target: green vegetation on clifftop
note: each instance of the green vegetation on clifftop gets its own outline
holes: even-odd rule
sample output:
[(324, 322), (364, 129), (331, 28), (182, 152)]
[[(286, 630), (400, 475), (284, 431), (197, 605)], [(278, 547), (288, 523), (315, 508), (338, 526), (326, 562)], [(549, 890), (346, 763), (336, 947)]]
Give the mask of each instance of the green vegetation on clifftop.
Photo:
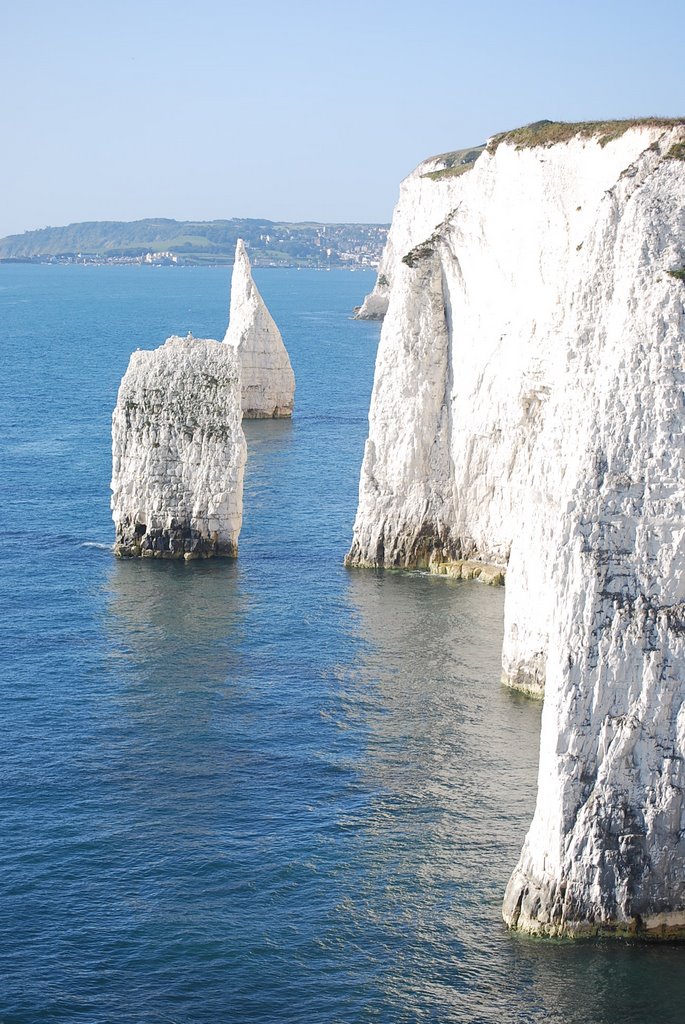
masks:
[(458, 176), (471, 169), (486, 147), (482, 145), (441, 154), (431, 159), (444, 163), (442, 167), (424, 174), (421, 176), (435, 181)]
[(645, 118), (634, 119), (571, 123), (543, 120), (515, 129), (495, 135), (489, 140), (487, 148), (490, 153), (494, 153), (500, 144), (505, 142), (519, 149), (550, 145), (567, 142), (576, 137), (595, 139), (603, 146), (618, 138), (631, 128), (646, 126), (672, 128), (682, 124), (685, 129), (685, 119)]

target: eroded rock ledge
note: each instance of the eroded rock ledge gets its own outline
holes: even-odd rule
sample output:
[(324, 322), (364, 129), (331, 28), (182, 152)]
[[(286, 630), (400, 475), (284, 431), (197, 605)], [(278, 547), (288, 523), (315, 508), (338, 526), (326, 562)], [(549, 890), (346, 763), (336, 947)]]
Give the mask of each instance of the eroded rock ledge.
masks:
[(486, 563), (472, 560), (459, 560), (454, 562), (446, 562), (431, 566), (430, 571), (436, 575), (441, 575), (464, 580), (476, 580), (487, 585), (496, 586), (504, 586), (506, 571), (504, 567), (491, 565)]

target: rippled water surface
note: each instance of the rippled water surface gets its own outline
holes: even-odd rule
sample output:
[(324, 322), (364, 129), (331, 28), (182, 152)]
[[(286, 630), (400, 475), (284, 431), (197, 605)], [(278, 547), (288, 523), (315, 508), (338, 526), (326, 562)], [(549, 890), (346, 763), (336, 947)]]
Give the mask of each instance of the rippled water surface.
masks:
[(540, 708), (500, 687), (499, 676), (503, 592), (479, 585), (400, 573), (346, 572), (341, 563), (351, 532), (379, 327), (348, 319), (372, 282), (369, 274), (263, 271), (255, 276), (288, 344), (298, 383), (296, 416), (292, 423), (249, 422), (244, 524), (237, 563), (117, 563), (109, 553), (109, 420), (131, 349), (156, 346), (171, 332), (222, 337), (229, 294), (226, 270), (1, 266), (3, 376), (0, 398), (0, 560), (2, 721), (0, 814), (0, 1022), (303, 1022), (536, 1022), (610, 1024), (682, 1022), (685, 1003), (684, 952), (679, 947), (534, 941), (507, 933), (500, 921), (501, 896), (533, 810)]

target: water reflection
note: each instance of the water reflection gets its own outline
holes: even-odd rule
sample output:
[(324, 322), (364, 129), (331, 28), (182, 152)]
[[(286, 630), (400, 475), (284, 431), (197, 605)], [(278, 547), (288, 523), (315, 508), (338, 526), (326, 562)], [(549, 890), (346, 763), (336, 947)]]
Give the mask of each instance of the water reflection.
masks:
[[(352, 695), (358, 696), (360, 685), (372, 689), (373, 699), (359, 702), (369, 728), (369, 767), (386, 792), (440, 808), (453, 822), (448, 831), (457, 839), (460, 820), (487, 822), (491, 818), (515, 822), (531, 811), (534, 799), (539, 727), (539, 707), (500, 686), (499, 644), (502, 632), (503, 591), (476, 584), (398, 573), (354, 573), (350, 575), (349, 598), (368, 646), (349, 679)], [(503, 801), (501, 791), (506, 779), (507, 797)], [(477, 843), (489, 842), (484, 835)]]
[(360, 863), (357, 890), (344, 909), (345, 926), (359, 942), (389, 954), (379, 957), (383, 1004), (396, 1007), (396, 1019), (434, 1019), (463, 1022), (537, 1022), (606, 1024), (681, 1021), (685, 986), (682, 949), (608, 943), (577, 943), (534, 940), (505, 931), (500, 916), (502, 894), (532, 814), (536, 787), (540, 705), (503, 688), (499, 680), (503, 593), (480, 585), (411, 574), (382, 572), (349, 574), (349, 600), (365, 646), (352, 670), (339, 669), (341, 688), (350, 719), (366, 727), (366, 748), (358, 768), (372, 794), (371, 806), (359, 821), (354, 843)]
[(121, 799), (140, 809), (144, 828), (169, 816), (194, 828), (204, 815), (216, 816), (214, 797), (237, 786), (236, 775), (246, 756), (227, 742), (223, 725), (226, 704), (240, 699), (239, 677), (242, 659), (246, 593), (237, 564), (224, 560), (186, 564), (125, 560), (113, 563), (108, 579), (105, 626), (109, 636), (108, 651), (109, 684), (104, 688), (102, 702), (109, 705), (109, 713), (103, 716), (102, 743), (111, 762), (112, 777), (119, 782)]
[(140, 679), (165, 683), (168, 690), (182, 685), (192, 677), (194, 686), (223, 682), (227, 677), (240, 649), (247, 596), (238, 566), (231, 560), (210, 560), (189, 565), (168, 562), (121, 560), (113, 563), (105, 589), (107, 597), (107, 628), (113, 642), (111, 649)]
[(645, 1024), (653, 1021), (659, 1024), (682, 1024), (685, 1001), (685, 973), (683, 969), (685, 950), (680, 946), (651, 945), (644, 943), (601, 941), (581, 942), (537, 940), (514, 935), (512, 941), (516, 948), (516, 962), (529, 979), (531, 998), (539, 1009), (539, 1019), (568, 1024)]
[(268, 459), (278, 455), (281, 451), (289, 449), (292, 443), (294, 423), (290, 417), (280, 419), (265, 419), (243, 420), (243, 428), (250, 451), (261, 460)]
[[(516, 858), (534, 803), (540, 708), (502, 688), (499, 679), (499, 649), (502, 631), (503, 592), (479, 585), (408, 573), (350, 573), (348, 595), (365, 647), (352, 671), (341, 670), (341, 686), (350, 717), (363, 719), (368, 733), (360, 771), (374, 798), (355, 839), (361, 865), (358, 895), (349, 911), (348, 927), (359, 934), (377, 934), (379, 946), (395, 948), (399, 955), (383, 964), (385, 1000), (443, 1020), (507, 1020), (507, 971), (512, 968), (512, 949), (500, 919), (501, 897), (508, 874)], [(484, 960), (494, 956), (496, 963), (484, 971)]]
[[(118, 820), (126, 846), (134, 853), (137, 863), (129, 884), (142, 887), (137, 896), (141, 924), (155, 929), (162, 917), (179, 915), (179, 898), (194, 927), (207, 918), (207, 898), (214, 889), (216, 898), (225, 898), (227, 879), (216, 869), (232, 856), (231, 823), (226, 809), (231, 805), (235, 816), (243, 804), (244, 779), (250, 775), (251, 752), (230, 729), (231, 711), (243, 698), (244, 623), (250, 594), (237, 564), (226, 560), (190, 563), (123, 560), (112, 564), (106, 587), (105, 627), (108, 634), (109, 679), (101, 698), (100, 756), (108, 764), (109, 817)], [(198, 888), (194, 879), (206, 875), (208, 889)]]

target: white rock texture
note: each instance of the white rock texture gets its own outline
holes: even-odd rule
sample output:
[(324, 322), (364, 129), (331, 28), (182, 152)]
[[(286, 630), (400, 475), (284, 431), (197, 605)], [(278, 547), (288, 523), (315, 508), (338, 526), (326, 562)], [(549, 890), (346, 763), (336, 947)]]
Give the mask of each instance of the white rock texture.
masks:
[(240, 359), (242, 384), (242, 409), (245, 418), (283, 418), (291, 416), (294, 404), (295, 380), (288, 354), (279, 331), (253, 281), (250, 264), (243, 241), (238, 239), (232, 278), (229, 325), (223, 342), (235, 348)]
[(213, 556), (236, 556), (242, 517), (242, 496), (246, 446), (241, 424), (240, 368), (234, 348), (215, 341), (173, 336), (156, 350), (134, 352), (120, 386), (112, 423), (113, 452), (112, 509), (116, 532), (115, 553), (120, 556), (194, 559)]
[(424, 241), (456, 206), (462, 191), (463, 174), (481, 154), (482, 146), (430, 158), (424, 161), (401, 182), (398, 201), (379, 266), (375, 285), (355, 314), (356, 319), (382, 320), (387, 312), (390, 292), (401, 265), (402, 257), (415, 246)]
[(565, 142), (519, 149), (508, 139), (481, 155), (472, 170), (456, 179), (462, 195), (434, 233), (397, 264), (379, 349), (350, 564), (415, 566), (466, 558), (508, 566), (503, 667), (505, 680), (533, 691), (545, 685), (538, 800), (533, 823), (505, 896), (504, 917), (510, 925), (544, 934), (624, 933), (668, 938), (685, 932), (685, 283), (667, 272), (685, 266), (685, 170), (683, 125), (642, 124), (609, 138), (577, 136)]

